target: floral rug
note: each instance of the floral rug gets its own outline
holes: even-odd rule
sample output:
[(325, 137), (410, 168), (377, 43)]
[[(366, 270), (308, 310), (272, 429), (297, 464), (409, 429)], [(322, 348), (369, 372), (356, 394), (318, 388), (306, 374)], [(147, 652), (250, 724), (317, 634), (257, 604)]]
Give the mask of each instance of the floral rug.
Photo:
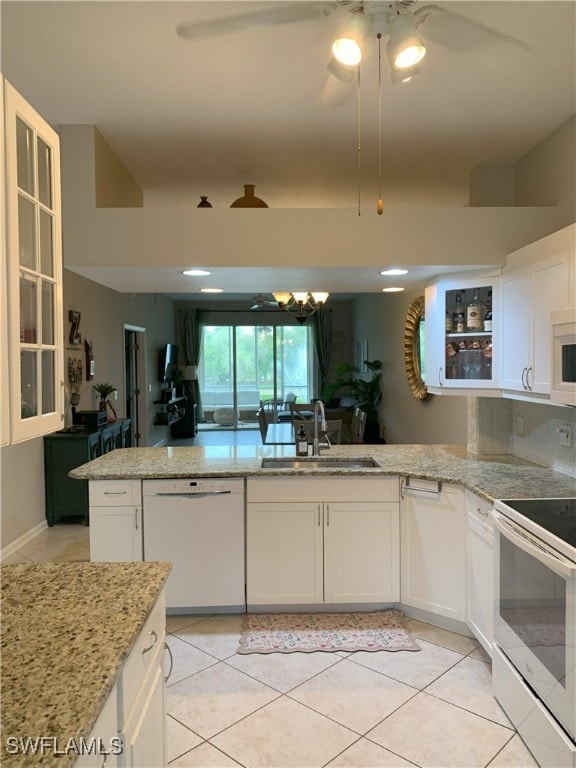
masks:
[(405, 619), (402, 613), (393, 609), (374, 612), (337, 613), (302, 613), (248, 614), (243, 616), (243, 625), (238, 654), (262, 653), (280, 653), (325, 651), (329, 652), (344, 651), (419, 651), (420, 649), (411, 633), (405, 628)]

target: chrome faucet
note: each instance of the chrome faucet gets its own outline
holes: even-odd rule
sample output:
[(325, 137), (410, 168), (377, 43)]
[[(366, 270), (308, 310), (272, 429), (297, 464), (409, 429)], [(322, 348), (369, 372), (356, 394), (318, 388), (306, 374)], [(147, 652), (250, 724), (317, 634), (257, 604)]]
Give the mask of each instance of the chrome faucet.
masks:
[[(326, 433), (327, 429), (324, 404), (322, 400), (316, 400), (314, 404), (314, 427), (313, 450), (313, 455), (316, 456), (320, 455), (321, 446), (328, 449), (332, 446)], [(324, 432), (324, 442), (321, 442), (319, 439), (319, 432)]]

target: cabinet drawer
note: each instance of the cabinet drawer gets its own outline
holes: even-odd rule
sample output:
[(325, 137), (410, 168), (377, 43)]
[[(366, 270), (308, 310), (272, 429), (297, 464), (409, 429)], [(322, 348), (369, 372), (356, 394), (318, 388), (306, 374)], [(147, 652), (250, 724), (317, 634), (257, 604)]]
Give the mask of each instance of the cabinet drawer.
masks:
[(294, 476), (289, 478), (283, 477), (249, 477), (247, 481), (247, 498), (248, 502), (263, 501), (277, 502), (285, 501), (397, 501), (399, 497), (398, 476), (332, 476), (312, 477)]
[(108, 506), (141, 505), (141, 480), (131, 481), (120, 480), (118, 481), (91, 481), (89, 484), (89, 500), (90, 506)]
[(165, 605), (165, 594), (162, 592), (125, 663), (122, 671), (119, 702), (119, 720), (122, 724), (126, 723), (141, 688), (146, 681), (147, 674), (153, 667), (157, 661), (159, 654), (163, 653), (165, 638), (166, 612)]

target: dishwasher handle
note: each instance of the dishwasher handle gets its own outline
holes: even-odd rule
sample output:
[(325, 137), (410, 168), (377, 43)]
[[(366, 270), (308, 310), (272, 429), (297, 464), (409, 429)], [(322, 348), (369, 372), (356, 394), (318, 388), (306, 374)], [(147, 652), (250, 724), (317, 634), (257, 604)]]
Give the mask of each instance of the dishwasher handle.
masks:
[(195, 492), (184, 492), (178, 493), (162, 492), (154, 494), (154, 496), (170, 497), (174, 498), (195, 499), (218, 495), (228, 495), (233, 492), (230, 490), (216, 490), (218, 491)]

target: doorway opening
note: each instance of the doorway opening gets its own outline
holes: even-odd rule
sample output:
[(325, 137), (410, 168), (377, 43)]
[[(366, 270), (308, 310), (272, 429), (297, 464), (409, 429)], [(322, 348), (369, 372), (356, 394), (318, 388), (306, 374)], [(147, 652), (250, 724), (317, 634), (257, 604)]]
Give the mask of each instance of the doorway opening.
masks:
[(147, 407), (145, 394), (147, 385), (145, 357), (146, 343), (145, 328), (129, 325), (124, 325), (124, 382), (125, 412), (126, 418), (131, 418), (131, 446), (143, 446), (147, 444)]

